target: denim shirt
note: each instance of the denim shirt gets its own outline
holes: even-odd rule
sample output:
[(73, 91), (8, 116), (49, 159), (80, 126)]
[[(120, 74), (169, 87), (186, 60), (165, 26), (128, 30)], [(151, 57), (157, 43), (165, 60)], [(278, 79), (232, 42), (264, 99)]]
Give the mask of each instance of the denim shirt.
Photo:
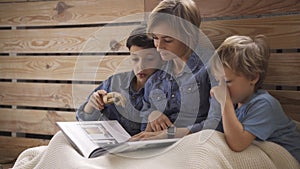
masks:
[[(158, 71), (150, 77), (145, 85), (145, 90), (141, 115), (143, 123), (140, 130), (145, 130), (149, 115), (153, 110), (158, 110), (164, 113), (176, 127), (187, 127), (191, 129), (190, 127), (197, 123), (201, 123), (206, 119), (210, 105), (209, 101), (210, 99), (210, 91), (211, 87), (208, 73), (205, 66), (194, 52), (189, 58), (184, 68), (183, 72), (176, 77), (173, 74), (173, 61), (168, 61), (163, 69)], [(197, 130), (201, 129), (198, 124)]]
[[(89, 95), (87, 100), (78, 109), (76, 113), (76, 119), (79, 121), (86, 121), (109, 120), (117, 120), (124, 128), (130, 135), (134, 135), (140, 132), (141, 122), (140, 111), (144, 105), (142, 100), (144, 92), (144, 87), (138, 91), (134, 91), (132, 83), (136, 78), (133, 72), (123, 72), (109, 77), (108, 79), (104, 81)], [(105, 105), (105, 108), (102, 110), (98, 110), (94, 109), (92, 113), (85, 113), (84, 108), (92, 94), (98, 90), (105, 90), (108, 92), (118, 92), (122, 94), (122, 95), (126, 97), (126, 103), (125, 108), (114, 104)]]

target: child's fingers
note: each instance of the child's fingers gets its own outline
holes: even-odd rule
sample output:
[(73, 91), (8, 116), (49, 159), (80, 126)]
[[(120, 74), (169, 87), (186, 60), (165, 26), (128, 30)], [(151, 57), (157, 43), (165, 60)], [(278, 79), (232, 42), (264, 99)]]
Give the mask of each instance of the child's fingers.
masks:
[(107, 93), (107, 91), (103, 90), (99, 90), (96, 92), (100, 95), (106, 95)]
[(211, 87), (210, 93), (211, 97), (214, 97), (215, 87), (213, 87), (212, 89)]
[(109, 98), (109, 102), (110, 101), (116, 104), (117, 105), (124, 107), (125, 107), (126, 103), (126, 98), (121, 94), (116, 92), (112, 92), (107, 94)]
[(221, 78), (223, 79), (220, 79), (219, 84), (219, 86), (223, 87), (226, 86), (225, 78)]
[(105, 103), (103, 99), (103, 97), (107, 95), (107, 92), (104, 90), (99, 90), (97, 91), (98, 97), (97, 98), (100, 106), (103, 107), (104, 107)]

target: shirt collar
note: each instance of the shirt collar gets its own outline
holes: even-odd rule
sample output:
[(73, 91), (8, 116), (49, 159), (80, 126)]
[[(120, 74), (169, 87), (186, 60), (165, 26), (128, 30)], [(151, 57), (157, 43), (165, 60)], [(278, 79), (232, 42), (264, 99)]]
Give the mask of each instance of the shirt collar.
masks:
[[(188, 60), (187, 59), (187, 64), (186, 64), (182, 73), (191, 73), (195, 72), (196, 69), (200, 69), (203, 65), (202, 61), (201, 61), (199, 56), (195, 53), (193, 52), (190, 56)], [(168, 61), (163, 67), (162, 69), (163, 71), (161, 78), (162, 79), (170, 79), (174, 77), (173, 74), (173, 68), (174, 64), (173, 61)], [(168, 74), (172, 76), (167, 76)]]

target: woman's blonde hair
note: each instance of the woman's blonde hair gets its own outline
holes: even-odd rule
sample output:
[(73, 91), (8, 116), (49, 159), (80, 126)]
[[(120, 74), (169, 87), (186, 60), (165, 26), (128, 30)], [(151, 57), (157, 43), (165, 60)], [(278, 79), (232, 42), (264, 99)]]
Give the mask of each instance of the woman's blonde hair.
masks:
[(253, 38), (246, 36), (233, 36), (229, 37), (220, 45), (215, 54), (212, 60), (213, 64), (212, 66), (213, 72), (221, 68), (216, 67), (218, 64), (216, 58), (219, 58), (222, 65), (223, 66), (230, 69), (235, 73), (239, 75), (242, 75), (246, 77), (251, 80), (255, 79), (259, 74), (259, 79), (255, 86), (255, 90), (261, 88), (267, 72), (268, 64), (268, 60), (270, 55), (269, 48), (268, 44), (264, 35), (258, 35)]
[(158, 24), (163, 23), (167, 23), (170, 27), (174, 29), (178, 35), (181, 35), (179, 40), (184, 42), (188, 46), (193, 48), (196, 44), (198, 39), (196, 38), (198, 34), (201, 21), (201, 17), (200, 12), (197, 6), (193, 0), (163, 0), (154, 8), (149, 16), (148, 21), (148, 25), (147, 30), (150, 34), (153, 28)]

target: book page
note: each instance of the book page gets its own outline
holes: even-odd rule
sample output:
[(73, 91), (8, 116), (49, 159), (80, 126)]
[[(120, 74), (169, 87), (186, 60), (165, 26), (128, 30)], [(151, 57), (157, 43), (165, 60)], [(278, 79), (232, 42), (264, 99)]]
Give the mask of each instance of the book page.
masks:
[(75, 146), (81, 152), (84, 157), (89, 157), (92, 152), (96, 149), (102, 147), (106, 147), (109, 145), (111, 145), (125, 142), (131, 137), (120, 124), (116, 121), (85, 121), (79, 122), (57, 122), (58, 125), (65, 134)]
[(80, 126), (78, 122), (75, 123), (73, 122), (57, 122), (58, 126), (61, 128), (62, 132), (66, 135), (69, 140), (80, 152), (83, 156), (88, 157), (91, 152), (98, 147), (98, 146), (93, 143), (89, 138), (90, 137), (86, 137), (86, 134), (84, 130), (82, 130), (81, 125)]

